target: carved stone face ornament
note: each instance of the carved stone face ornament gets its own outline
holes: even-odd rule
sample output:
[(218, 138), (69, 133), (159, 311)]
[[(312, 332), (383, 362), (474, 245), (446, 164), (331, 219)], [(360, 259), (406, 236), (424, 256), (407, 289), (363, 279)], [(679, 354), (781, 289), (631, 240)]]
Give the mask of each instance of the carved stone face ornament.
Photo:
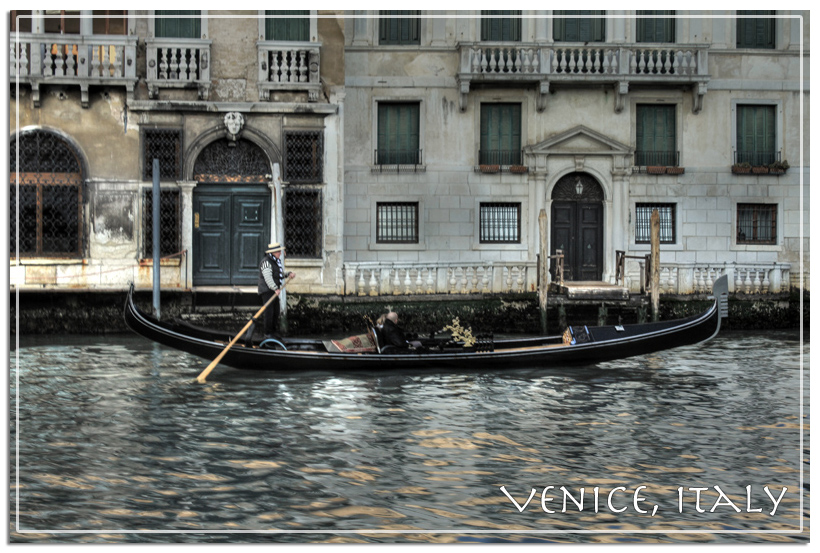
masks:
[(244, 117), (239, 112), (230, 112), (225, 115), (224, 120), (228, 139), (235, 142), (238, 139), (244, 125)]

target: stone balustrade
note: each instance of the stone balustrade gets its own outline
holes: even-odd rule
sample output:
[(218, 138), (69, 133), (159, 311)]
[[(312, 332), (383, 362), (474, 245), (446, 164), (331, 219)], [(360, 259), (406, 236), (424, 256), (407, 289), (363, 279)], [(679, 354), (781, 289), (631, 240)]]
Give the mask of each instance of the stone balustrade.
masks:
[(11, 81), (30, 84), (34, 103), (37, 108), (40, 104), (40, 84), (47, 83), (80, 86), (83, 105), (88, 108), (88, 90), (91, 85), (124, 86), (131, 98), (137, 81), (136, 70), (136, 37), (112, 35), (70, 35), (15, 33), (10, 36), (9, 76)]
[(308, 101), (313, 102), (318, 101), (321, 88), (319, 69), (320, 63), (320, 44), (308, 42), (293, 42), (259, 41), (257, 45), (258, 57), (258, 83), (260, 98), (268, 101), (271, 91), (304, 91), (308, 93)]
[(499, 262), (473, 263), (451, 263), (409, 264), (397, 263), (364, 262), (360, 263), (345, 263), (344, 270), (345, 291), (346, 295), (370, 296), (445, 294), (460, 295), (490, 293), (519, 293), (535, 291), (537, 286), (536, 264), (532, 262), (508, 263)]
[(160, 88), (185, 88), (193, 86), (197, 87), (199, 99), (207, 99), (211, 83), (210, 72), (211, 41), (203, 39), (171, 38), (147, 38), (146, 43), (147, 75), (146, 80), (150, 98), (157, 98)]
[[(788, 292), (790, 285), (791, 263), (758, 263), (754, 264), (730, 262), (717, 264), (677, 263), (661, 263), (659, 283), (661, 294), (710, 294), (716, 279), (725, 274), (729, 277), (729, 292), (734, 293), (761, 294)], [(625, 285), (633, 292), (640, 292), (644, 272), (644, 261), (629, 261), (627, 265)]]

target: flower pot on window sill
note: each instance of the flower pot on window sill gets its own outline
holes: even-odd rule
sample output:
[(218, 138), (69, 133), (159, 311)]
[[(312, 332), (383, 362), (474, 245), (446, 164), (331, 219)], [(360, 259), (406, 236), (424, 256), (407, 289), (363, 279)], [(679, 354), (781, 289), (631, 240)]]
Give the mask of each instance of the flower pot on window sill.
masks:
[(676, 175), (683, 174), (685, 170), (685, 167), (671, 166), (670, 167), (666, 167), (666, 174), (672, 174)]
[(512, 173), (519, 174), (523, 174), (528, 172), (528, 167), (523, 165), (511, 165), (508, 170)]
[(480, 171), (483, 173), (498, 173), (500, 169), (500, 165), (480, 165)]
[(768, 174), (770, 169), (766, 166), (755, 166), (753, 167), (752, 168), (752, 173), (757, 174)]
[(666, 167), (664, 166), (647, 166), (646, 170), (648, 174), (665, 174), (666, 172)]
[(751, 166), (747, 164), (736, 164), (731, 167), (732, 173), (739, 174), (747, 174), (751, 173)]

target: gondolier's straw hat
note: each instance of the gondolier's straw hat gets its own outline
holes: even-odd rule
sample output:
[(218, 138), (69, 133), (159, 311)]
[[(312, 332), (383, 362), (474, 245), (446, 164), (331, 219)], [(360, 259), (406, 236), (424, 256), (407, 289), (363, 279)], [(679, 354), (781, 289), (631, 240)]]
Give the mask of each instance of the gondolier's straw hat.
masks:
[(286, 248), (279, 243), (271, 243), (266, 250), (266, 253), (274, 253), (282, 251)]

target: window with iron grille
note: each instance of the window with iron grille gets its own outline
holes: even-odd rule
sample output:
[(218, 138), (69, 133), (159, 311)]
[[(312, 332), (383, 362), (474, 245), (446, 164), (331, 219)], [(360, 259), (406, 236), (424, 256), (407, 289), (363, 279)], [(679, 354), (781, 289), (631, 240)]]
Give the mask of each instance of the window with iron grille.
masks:
[[(160, 189), (160, 256), (167, 256), (181, 251), (180, 226), (180, 194), (178, 189)], [(143, 234), (143, 258), (149, 258), (153, 256), (153, 190), (145, 187), (142, 192)]]
[(635, 243), (640, 244), (647, 244), (651, 242), (651, 219), (652, 213), (656, 208), (659, 213), (659, 218), (660, 228), (659, 233), (660, 243), (671, 244), (676, 243), (676, 204), (654, 203), (636, 203)]
[(409, 244), (415, 244), (419, 242), (419, 219), (418, 214), (419, 206), (418, 202), (378, 202), (376, 206), (376, 243)]
[(480, 243), (521, 243), (521, 203), (505, 203), (493, 202), (493, 203), (480, 203), (479, 226), (479, 233)]
[(416, 45), (420, 44), (420, 11), (415, 10), (381, 10), (379, 13), (380, 17), (379, 22), (379, 44), (386, 45)]
[(323, 131), (297, 131), (289, 130), (284, 133), (285, 158), (284, 169), (284, 181), (291, 183), (321, 183), (323, 179)]
[(771, 245), (776, 244), (777, 236), (777, 204), (737, 204), (737, 244), (752, 244)]
[(737, 16), (763, 16), (761, 17), (737, 17), (737, 28), (736, 47), (741, 48), (775, 49), (775, 20), (772, 16), (775, 14), (775, 10), (737, 10)]
[(301, 187), (286, 187), (284, 191), (284, 221), (285, 241), (288, 256), (296, 258), (322, 258), (323, 219), (322, 214), (322, 195), (321, 190)]
[(48, 131), (34, 130), (19, 133), (10, 143), (10, 255), (33, 256), (81, 256), (83, 249), (83, 177), (79, 157), (72, 147), (61, 137)]
[(181, 179), (181, 169), (182, 131), (178, 129), (143, 129), (143, 181), (153, 181), (153, 159), (159, 159), (160, 181), (176, 181)]

